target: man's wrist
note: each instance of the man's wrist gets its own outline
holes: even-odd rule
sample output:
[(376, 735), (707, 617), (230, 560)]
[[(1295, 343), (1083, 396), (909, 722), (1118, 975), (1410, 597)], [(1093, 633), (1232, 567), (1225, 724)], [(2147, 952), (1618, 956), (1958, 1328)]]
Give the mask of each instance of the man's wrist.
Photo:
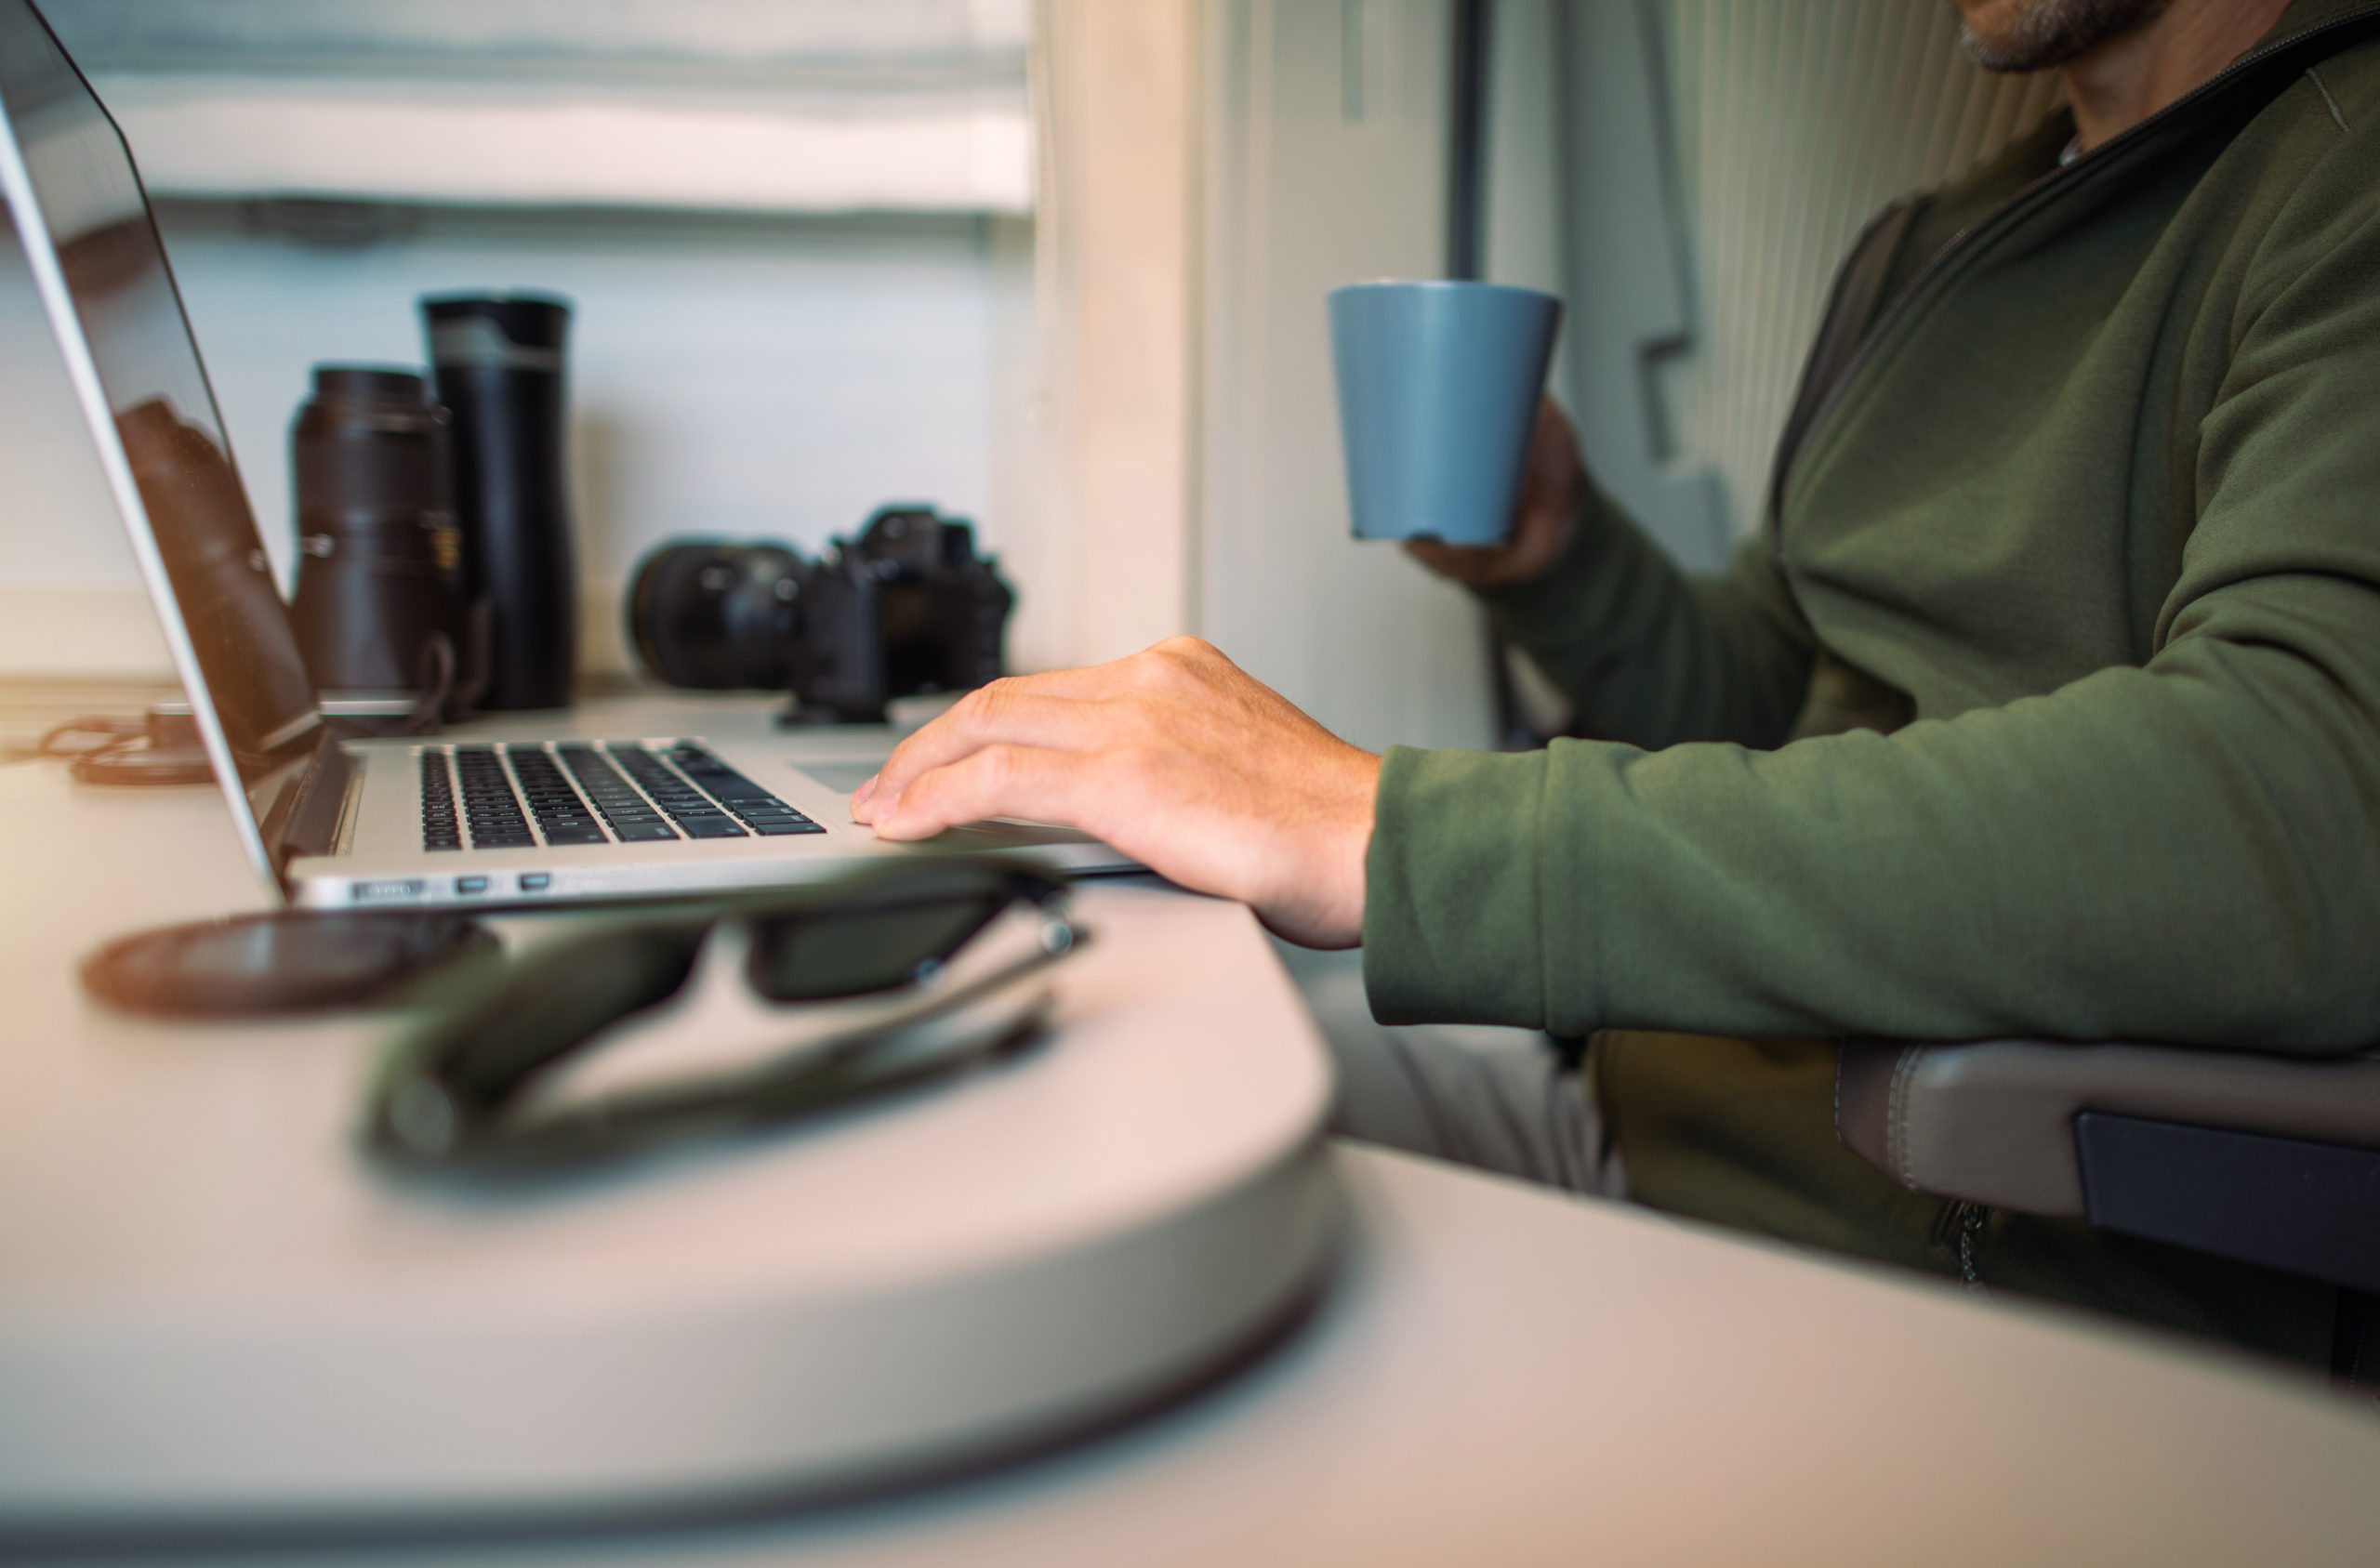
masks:
[(1374, 806), (1382, 758), (1349, 745), (1343, 757), (1334, 759), (1332, 784), (1315, 821), (1299, 833), (1304, 842), (1271, 863), (1289, 874), (1275, 888), (1275, 896), (1256, 902), (1269, 927), (1299, 944), (1324, 949), (1345, 949), (1361, 943), (1367, 889), (1366, 862), (1373, 828)]

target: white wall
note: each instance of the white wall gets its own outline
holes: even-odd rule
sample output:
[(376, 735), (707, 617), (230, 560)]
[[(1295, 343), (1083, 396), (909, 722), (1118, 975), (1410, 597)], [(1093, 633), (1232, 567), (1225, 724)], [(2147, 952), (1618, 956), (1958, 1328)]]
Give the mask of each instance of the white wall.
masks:
[(1367, 278), (1445, 275), (1449, 16), (1443, 0), (1211, 0), (1206, 11), (1208, 101), (1199, 628), (1220, 648), (1338, 732), (1360, 744), (1486, 745), (1491, 731), (1483, 620), (1464, 591), (1431, 577), (1393, 545), (1352, 540), (1328, 348), (1324, 296), (1332, 286)]

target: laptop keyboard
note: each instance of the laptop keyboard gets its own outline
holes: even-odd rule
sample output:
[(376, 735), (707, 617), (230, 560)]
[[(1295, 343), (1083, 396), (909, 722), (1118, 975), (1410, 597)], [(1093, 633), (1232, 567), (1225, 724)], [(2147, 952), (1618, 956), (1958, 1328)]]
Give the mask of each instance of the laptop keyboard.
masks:
[(562, 846), (821, 834), (824, 828), (696, 744), (683, 741), (650, 745), (629, 742), (426, 746), (420, 758), (424, 850), (435, 850)]

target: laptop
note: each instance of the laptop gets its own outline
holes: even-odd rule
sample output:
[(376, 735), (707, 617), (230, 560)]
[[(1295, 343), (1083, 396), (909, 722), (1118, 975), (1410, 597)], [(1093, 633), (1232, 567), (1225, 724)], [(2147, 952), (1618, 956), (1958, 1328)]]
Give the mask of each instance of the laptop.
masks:
[(962, 852), (1018, 854), (1079, 873), (1139, 869), (1108, 847), (1073, 830), (1009, 823), (977, 824), (920, 845), (892, 845), (848, 820), (848, 768), (824, 777), (795, 764), (805, 745), (791, 737), (708, 740), (699, 735), (561, 738), (340, 740), (324, 718), (282, 601), (144, 191), (121, 133), (29, 0), (0, 0), (0, 184), (202, 737), (250, 862), (280, 898), (310, 907), (522, 905), (560, 901), (640, 899), (816, 880), (883, 856)]

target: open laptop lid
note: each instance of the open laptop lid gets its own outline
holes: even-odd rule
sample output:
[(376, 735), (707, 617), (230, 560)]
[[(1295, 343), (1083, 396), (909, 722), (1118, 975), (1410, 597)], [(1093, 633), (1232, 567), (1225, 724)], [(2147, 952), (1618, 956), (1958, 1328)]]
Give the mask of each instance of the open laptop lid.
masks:
[(265, 837), (260, 805), (279, 766), (315, 741), (322, 723), (311, 682), (272, 576), (175, 282), (126, 143), (29, 0), (0, 0), (0, 185), (218, 778), (252, 864), (278, 893), (280, 881)]

